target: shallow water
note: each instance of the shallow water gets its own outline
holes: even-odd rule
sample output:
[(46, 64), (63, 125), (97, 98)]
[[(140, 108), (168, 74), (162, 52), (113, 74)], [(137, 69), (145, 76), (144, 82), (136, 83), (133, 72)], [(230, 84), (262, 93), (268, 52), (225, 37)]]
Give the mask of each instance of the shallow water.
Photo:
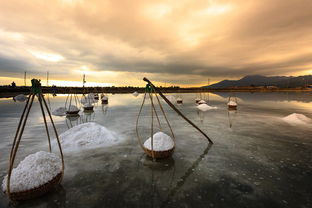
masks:
[[(312, 119), (312, 93), (238, 93), (238, 111), (228, 111), (226, 106), (228, 93), (209, 94), (209, 104), (219, 109), (202, 112), (198, 111), (194, 102), (198, 94), (181, 94), (184, 104), (177, 106), (186, 116), (207, 133), (214, 143), (211, 147), (205, 138), (196, 130), (183, 120), (165, 104), (164, 106), (176, 137), (176, 148), (172, 158), (155, 162), (146, 157), (138, 144), (135, 131), (135, 122), (143, 96), (135, 97), (131, 94), (121, 94), (109, 95), (109, 105), (96, 104), (94, 113), (88, 114), (81, 112), (78, 119), (53, 116), (58, 132), (62, 133), (72, 126), (91, 121), (96, 122), (116, 132), (124, 141), (117, 146), (104, 147), (76, 152), (65, 152), (65, 174), (61, 186), (55, 191), (39, 199), (16, 204), (9, 203), (5, 195), (0, 194), (0, 207), (166, 207), (312, 207), (312, 193), (311, 189), (312, 179), (312, 125), (291, 125), (281, 119), (294, 112), (303, 114)], [(16, 103), (10, 99), (0, 99), (0, 175), (1, 181), (7, 171), (9, 151), (24, 103)], [(39, 105), (35, 102), (31, 112), (17, 156), (16, 164), (27, 155), (40, 150), (48, 150), (48, 145)], [(150, 119), (149, 103), (144, 109), (139, 128), (143, 139), (149, 138)], [(51, 110), (64, 106), (66, 96), (60, 95), (54, 97), (46, 95), (50, 102)], [(169, 129), (163, 124), (164, 131), (168, 133)]]

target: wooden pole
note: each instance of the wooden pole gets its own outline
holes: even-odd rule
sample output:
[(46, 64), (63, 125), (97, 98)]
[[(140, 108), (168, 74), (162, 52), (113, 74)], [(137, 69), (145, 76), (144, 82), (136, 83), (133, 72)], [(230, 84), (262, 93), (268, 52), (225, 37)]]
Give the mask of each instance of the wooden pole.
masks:
[(163, 95), (161, 91), (152, 84), (148, 79), (144, 77), (143, 80), (147, 82), (153, 89), (154, 91), (158, 93), (171, 108), (179, 115), (190, 124), (201, 133), (207, 138), (209, 142), (213, 144), (212, 140), (198, 127), (191, 121), (178, 110), (167, 98)]

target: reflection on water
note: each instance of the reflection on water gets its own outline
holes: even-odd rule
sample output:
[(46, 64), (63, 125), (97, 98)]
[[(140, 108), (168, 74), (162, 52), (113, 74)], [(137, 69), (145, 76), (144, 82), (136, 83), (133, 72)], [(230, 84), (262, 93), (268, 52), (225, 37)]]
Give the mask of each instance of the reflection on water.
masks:
[[(295, 112), (300, 113), (312, 118), (312, 98), (310, 93), (236, 93), (239, 104), (238, 111), (228, 111), (226, 105), (229, 94), (224, 93), (201, 95), (209, 101), (209, 105), (219, 108), (204, 112), (196, 109), (195, 100), (198, 94), (182, 94), (183, 104), (176, 107), (213, 139), (214, 145), (208, 146), (207, 140), (166, 105), (164, 107), (174, 131), (176, 139), (176, 148), (172, 158), (154, 162), (144, 154), (137, 143), (135, 131), (135, 122), (142, 96), (135, 97), (130, 94), (119, 94), (109, 95), (109, 105), (95, 104), (94, 112), (80, 112), (78, 117), (61, 117), (53, 116), (59, 134), (74, 126), (87, 122), (97, 122), (124, 137), (125, 141), (116, 146), (75, 152), (64, 152), (65, 160), (65, 173), (62, 185), (55, 191), (41, 198), (31, 201), (15, 204), (10, 203), (4, 195), (0, 193), (0, 207), (162, 207), (311, 207), (312, 192), (310, 188), (312, 181), (312, 143), (311, 139), (312, 131), (311, 125), (290, 125), (282, 120), (283, 117)], [(25, 103), (15, 102), (11, 99), (0, 99), (0, 133), (0, 179), (6, 174), (8, 163), (7, 159), (19, 118)], [(42, 117), (38, 103), (34, 102), (17, 157), (18, 162), (27, 155), (40, 150), (46, 150), (47, 141)], [(49, 96), (51, 110), (64, 106), (67, 95)], [(143, 113), (140, 129), (150, 129), (150, 107), (146, 107)]]

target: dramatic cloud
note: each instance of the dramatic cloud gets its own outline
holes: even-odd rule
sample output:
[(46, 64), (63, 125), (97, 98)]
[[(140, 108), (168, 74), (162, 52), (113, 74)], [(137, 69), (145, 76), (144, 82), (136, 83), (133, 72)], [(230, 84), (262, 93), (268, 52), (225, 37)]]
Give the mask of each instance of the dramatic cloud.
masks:
[(79, 81), (82, 73), (87, 73), (89, 80), (95, 82), (104, 82), (116, 85), (143, 85), (141, 78), (147, 76), (160, 83), (167, 83), (183, 85), (197, 85), (206, 84), (208, 78), (214, 82), (224, 78), (236, 78), (251, 74), (276, 75), (308, 74), (312, 72), (312, 0), (200, 0), (195, 2), (191, 0), (171, 1), (162, 0), (158, 1), (128, 0), (117, 1), (91, 0), (53, 0), (49, 1), (33, 0), (0, 0), (0, 71), (3, 77), (22, 77), (24, 70), (43, 78), (46, 71), (50, 71), (51, 79)]

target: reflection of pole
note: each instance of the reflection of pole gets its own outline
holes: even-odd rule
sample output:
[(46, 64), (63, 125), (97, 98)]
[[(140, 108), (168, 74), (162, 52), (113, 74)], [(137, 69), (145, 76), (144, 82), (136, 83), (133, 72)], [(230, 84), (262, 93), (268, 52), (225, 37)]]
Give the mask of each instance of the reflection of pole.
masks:
[(165, 207), (168, 203), (170, 200), (170, 198), (174, 196), (177, 192), (184, 184), (185, 183), (187, 178), (191, 175), (198, 166), (199, 164), (204, 158), (208, 153), (208, 152), (212, 145), (211, 143), (208, 143), (208, 145), (204, 151), (199, 157), (192, 165), (190, 168), (188, 168), (184, 175), (180, 178), (176, 184), (176, 185), (171, 191), (168, 196), (167, 200), (163, 202), (162, 206), (160, 207)]

